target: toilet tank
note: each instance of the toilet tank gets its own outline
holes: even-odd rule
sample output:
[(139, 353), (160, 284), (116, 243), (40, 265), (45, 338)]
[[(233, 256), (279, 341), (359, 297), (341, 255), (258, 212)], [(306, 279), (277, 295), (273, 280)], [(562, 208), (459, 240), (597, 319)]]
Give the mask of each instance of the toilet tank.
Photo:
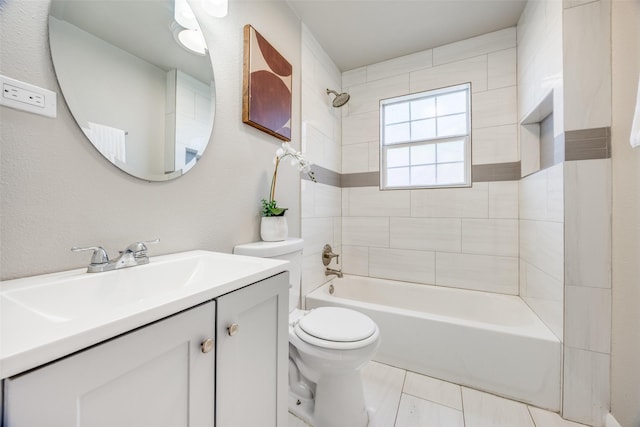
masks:
[(238, 245), (234, 247), (234, 254), (266, 258), (278, 259), (290, 261), (289, 270), (290, 275), (289, 280), (290, 284), (289, 297), (289, 312), (299, 306), (301, 287), (302, 256), (304, 243), (303, 239), (297, 238), (289, 238), (283, 241), (271, 242), (261, 241)]

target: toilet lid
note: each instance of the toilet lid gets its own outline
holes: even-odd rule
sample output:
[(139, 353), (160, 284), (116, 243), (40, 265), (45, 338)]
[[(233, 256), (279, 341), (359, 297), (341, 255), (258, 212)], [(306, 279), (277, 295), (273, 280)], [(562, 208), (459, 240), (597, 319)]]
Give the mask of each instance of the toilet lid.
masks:
[(376, 325), (368, 316), (353, 310), (336, 307), (322, 307), (311, 310), (308, 314), (301, 318), (298, 324), (299, 328), (306, 333), (321, 340), (341, 342), (353, 342), (365, 340), (373, 335), (377, 329)]

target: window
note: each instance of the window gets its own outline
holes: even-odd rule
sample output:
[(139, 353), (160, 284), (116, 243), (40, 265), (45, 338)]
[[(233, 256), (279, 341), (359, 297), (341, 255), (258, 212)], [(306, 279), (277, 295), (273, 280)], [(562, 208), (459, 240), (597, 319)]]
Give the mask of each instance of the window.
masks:
[(383, 100), (380, 104), (380, 158), (381, 164), (380, 185), (382, 189), (448, 187), (471, 186), (471, 151), (470, 136), (471, 132), (470, 83)]

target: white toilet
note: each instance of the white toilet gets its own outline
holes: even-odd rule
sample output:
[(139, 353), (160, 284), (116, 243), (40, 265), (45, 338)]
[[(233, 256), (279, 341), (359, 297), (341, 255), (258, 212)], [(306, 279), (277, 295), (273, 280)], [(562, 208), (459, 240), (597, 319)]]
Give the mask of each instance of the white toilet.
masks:
[(379, 345), (379, 330), (375, 322), (365, 315), (356, 311), (338, 307), (323, 307), (307, 311), (299, 310), (303, 239), (291, 238), (280, 242), (258, 242), (235, 246), (234, 254), (287, 260), (291, 262), (290, 270), (289, 315), (289, 410), (314, 427), (367, 427), (369, 416), (365, 403), (360, 369), (372, 358)]

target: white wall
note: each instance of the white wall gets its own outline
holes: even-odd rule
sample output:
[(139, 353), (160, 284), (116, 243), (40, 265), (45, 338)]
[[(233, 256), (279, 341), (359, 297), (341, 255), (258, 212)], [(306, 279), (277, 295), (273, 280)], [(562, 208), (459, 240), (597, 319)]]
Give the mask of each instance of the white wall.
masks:
[(613, 220), (612, 310), (611, 411), (622, 427), (640, 427), (640, 312), (638, 308), (640, 297), (640, 148), (632, 149), (628, 143), (640, 72), (640, 3), (636, 0), (617, 0), (612, 2), (612, 88), (613, 100), (612, 104)]
[[(341, 75), (339, 70), (306, 27), (302, 25), (302, 147), (309, 160), (315, 164), (338, 174), (341, 170), (341, 110), (333, 107), (331, 103), (333, 96), (328, 96), (326, 92), (327, 88), (340, 92), (341, 84)], [(301, 190), (302, 214), (302, 236), (305, 241), (303, 272), (302, 276), (303, 288), (303, 296), (333, 277), (324, 275), (325, 267), (320, 259), (324, 244), (330, 244), (335, 253), (342, 254), (341, 239), (341, 187), (303, 180)], [(334, 259), (329, 266), (334, 269), (342, 267)]]
[[(53, 72), (48, 45), (47, 25), (48, 1), (10, 2), (0, 3), (0, 73), (59, 92), (58, 118), (51, 119), (1, 107), (2, 168), (0, 172), (1, 216), (1, 278), (6, 279), (87, 266), (90, 256), (70, 252), (69, 248), (78, 245), (104, 245), (112, 256), (133, 241), (160, 237), (161, 243), (150, 248), (152, 255), (195, 249), (205, 249), (230, 252), (235, 244), (259, 240), (259, 219), (260, 199), (267, 196), (273, 167), (272, 160), (280, 142), (276, 139), (241, 122), (243, 25), (250, 22), (293, 66), (293, 141), (300, 141), (300, 82), (301, 70), (300, 23), (284, 2), (232, 1), (225, 19), (206, 19), (202, 21), (203, 32), (211, 49), (216, 83), (216, 118), (210, 145), (199, 164), (179, 180), (162, 183), (150, 183), (133, 178), (113, 166), (98, 153), (84, 137), (64, 103)], [(300, 181), (297, 169), (284, 166), (279, 173), (278, 190), (280, 204), (288, 208), (290, 236), (300, 234)]]
[[(379, 191), (378, 186), (343, 188), (342, 229), (344, 271), (352, 274), (512, 294), (518, 294), (518, 183), (514, 181), (499, 182), (474, 182), (472, 188)], [(386, 98), (468, 82), (472, 84), (473, 165), (518, 162), (516, 66), (516, 28), (509, 28), (433, 49), (424, 51), (343, 73), (342, 88), (351, 94), (351, 100), (343, 109), (342, 174), (379, 171), (379, 100)]]

